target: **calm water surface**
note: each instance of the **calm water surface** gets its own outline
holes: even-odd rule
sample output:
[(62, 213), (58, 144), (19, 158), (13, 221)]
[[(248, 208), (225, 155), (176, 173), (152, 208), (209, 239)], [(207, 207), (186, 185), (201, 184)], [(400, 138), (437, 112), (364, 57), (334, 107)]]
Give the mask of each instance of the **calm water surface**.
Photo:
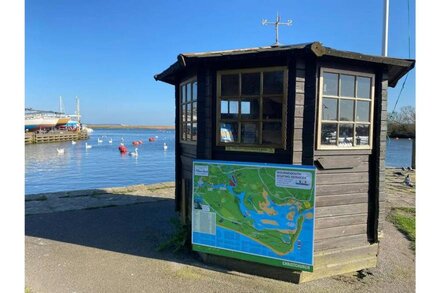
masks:
[[(168, 181), (174, 181), (174, 130), (104, 129), (95, 129), (87, 141), (79, 141), (74, 145), (70, 142), (25, 145), (25, 190), (26, 194), (109, 187), (123, 186), (137, 184), (147, 184)], [(122, 137), (129, 151), (135, 151), (131, 141), (142, 140), (143, 144), (138, 146), (138, 158), (127, 155), (121, 155), (118, 150)], [(65, 148), (63, 156), (58, 154), (56, 148)], [(148, 137), (159, 136), (155, 142), (148, 142)], [(85, 142), (92, 145), (92, 149), (85, 149)], [(164, 152), (163, 147), (164, 142), (168, 144), (168, 149)], [(103, 143), (96, 141), (103, 136)], [(114, 141), (112, 145), (108, 142), (110, 138)]]
[[(110, 187), (123, 186), (137, 184), (148, 184), (166, 181), (174, 181), (175, 166), (174, 161), (174, 130), (110, 129), (95, 129), (87, 142), (92, 145), (91, 149), (85, 150), (85, 141), (79, 141), (74, 145), (69, 142), (27, 145), (25, 147), (25, 190), (26, 194)], [(390, 139), (387, 144), (386, 167), (395, 167), (410, 166), (411, 160), (412, 141), (405, 139)], [(131, 141), (141, 140), (145, 143), (138, 147), (139, 156), (137, 158), (126, 155), (121, 155), (118, 149), (122, 137), (129, 151), (134, 151)], [(65, 149), (65, 153), (59, 156), (57, 152), (56, 147)], [(148, 138), (158, 136), (156, 142), (148, 142)], [(163, 151), (163, 143), (167, 143), (168, 147), (167, 151)], [(103, 136), (103, 142), (99, 144), (97, 140)], [(113, 141), (112, 145), (107, 141), (111, 138)]]

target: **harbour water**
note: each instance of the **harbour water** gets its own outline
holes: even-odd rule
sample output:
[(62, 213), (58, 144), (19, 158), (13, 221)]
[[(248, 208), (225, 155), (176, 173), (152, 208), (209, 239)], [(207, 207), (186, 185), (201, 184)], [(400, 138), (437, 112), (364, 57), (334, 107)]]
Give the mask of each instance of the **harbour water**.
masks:
[[(119, 129), (95, 129), (88, 141), (79, 141), (74, 145), (70, 142), (25, 145), (25, 193), (29, 194), (99, 188), (124, 186), (139, 184), (148, 184), (174, 180), (175, 165), (174, 160), (174, 130)], [(386, 167), (395, 167), (410, 166), (411, 162), (412, 141), (405, 139), (390, 139), (387, 144)], [(122, 137), (130, 152), (135, 150), (132, 141), (142, 140), (143, 144), (138, 146), (138, 158), (127, 155), (121, 155), (118, 150)], [(65, 148), (64, 154), (57, 154), (57, 148)], [(148, 137), (158, 137), (155, 142), (148, 142)], [(85, 142), (92, 145), (92, 149), (85, 149)], [(164, 142), (169, 146), (165, 152), (163, 146)], [(102, 138), (103, 142), (98, 144), (98, 138)], [(113, 143), (108, 143), (111, 138)]]
[[(70, 141), (65, 142), (25, 145), (25, 194), (31, 194), (37, 193), (124, 186), (139, 184), (148, 184), (174, 180), (174, 130), (121, 129), (95, 129), (88, 140), (78, 141), (74, 145)], [(120, 154), (118, 148), (122, 140), (130, 152), (134, 151), (133, 141), (142, 140), (144, 144), (138, 145), (138, 157)], [(64, 148), (64, 154), (57, 154), (57, 148)], [(148, 138), (157, 136), (157, 140), (149, 143)], [(89, 149), (84, 148), (86, 142), (93, 147)], [(166, 151), (162, 148), (164, 143), (169, 147)], [(98, 143), (98, 138), (102, 139), (103, 143)], [(111, 138), (113, 143), (108, 143)]]

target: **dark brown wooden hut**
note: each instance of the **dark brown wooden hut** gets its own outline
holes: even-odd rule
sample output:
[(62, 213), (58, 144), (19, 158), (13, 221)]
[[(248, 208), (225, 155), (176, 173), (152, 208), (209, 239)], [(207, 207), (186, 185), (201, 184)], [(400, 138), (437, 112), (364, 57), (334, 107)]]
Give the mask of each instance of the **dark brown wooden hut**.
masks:
[[(304, 165), (313, 165), (317, 167), (314, 258), (315, 268), (313, 273), (297, 272), (204, 254), (204, 260), (247, 272), (300, 282), (377, 266), (378, 245), (384, 219), (383, 203), (385, 199), (384, 183), (385, 177), (384, 168), (387, 127), (387, 86), (394, 87), (403, 76), (414, 67), (415, 60), (391, 58), (337, 50), (324, 46), (318, 42), (304, 44), (182, 54), (178, 55), (178, 60), (162, 73), (155, 75), (155, 79), (175, 85), (176, 133), (175, 161), (176, 171), (176, 210), (181, 212), (183, 222), (191, 221), (192, 159), (261, 162)], [(228, 128), (228, 134), (221, 132)]]

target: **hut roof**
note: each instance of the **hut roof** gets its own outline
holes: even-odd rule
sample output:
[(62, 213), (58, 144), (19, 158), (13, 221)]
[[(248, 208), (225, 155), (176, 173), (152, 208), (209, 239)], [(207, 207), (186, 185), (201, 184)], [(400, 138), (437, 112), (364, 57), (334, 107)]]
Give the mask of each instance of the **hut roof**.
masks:
[(415, 60), (411, 59), (404, 59), (370, 55), (347, 51), (338, 50), (324, 46), (318, 42), (312, 42), (303, 44), (261, 47), (216, 51), (193, 53), (182, 53), (177, 56), (177, 61), (164, 71), (154, 76), (155, 79), (175, 85), (177, 75), (187, 68), (201, 61), (218, 61), (223, 59), (236, 57), (243, 58), (264, 55), (280, 55), (313, 53), (318, 58), (327, 56), (349, 60), (353, 60), (379, 64), (382, 64), (388, 67), (389, 86), (394, 87), (401, 77), (402, 77), (415, 66)]

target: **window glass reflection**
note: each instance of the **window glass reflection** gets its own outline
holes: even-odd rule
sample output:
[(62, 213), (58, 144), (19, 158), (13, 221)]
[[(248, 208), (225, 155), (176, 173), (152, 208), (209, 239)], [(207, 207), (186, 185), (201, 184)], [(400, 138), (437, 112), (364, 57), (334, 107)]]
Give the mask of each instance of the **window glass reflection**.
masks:
[(340, 124), (339, 127), (339, 133), (338, 146), (344, 147), (348, 147), (353, 146), (353, 125), (351, 124)]
[(323, 98), (322, 107), (322, 120), (337, 120), (337, 99), (327, 98)]
[(360, 98), (366, 98), (370, 99), (371, 97), (371, 78), (363, 77), (357, 77), (357, 97)]
[(354, 100), (349, 100), (341, 99), (339, 100), (340, 104), (340, 116), (339, 120), (342, 121), (354, 121)]
[(355, 97), (355, 77), (351, 75), (345, 75), (341, 74), (341, 96), (346, 97)]
[(338, 74), (325, 72), (323, 75), (323, 91), (324, 95), (330, 95), (337, 96), (338, 94)]
[(337, 124), (335, 123), (324, 123), (322, 124), (321, 135), (321, 144), (326, 145), (336, 145), (337, 133)]
[(370, 126), (367, 124), (357, 124), (356, 129), (356, 145), (369, 145), (370, 141), (369, 137), (370, 133)]
[(241, 142), (245, 144), (254, 144), (258, 143), (258, 124), (256, 123), (242, 123), (241, 126)]
[(228, 143), (230, 143), (237, 142), (238, 136), (238, 123), (234, 122), (225, 122), (220, 124), (220, 138), (221, 142)]

